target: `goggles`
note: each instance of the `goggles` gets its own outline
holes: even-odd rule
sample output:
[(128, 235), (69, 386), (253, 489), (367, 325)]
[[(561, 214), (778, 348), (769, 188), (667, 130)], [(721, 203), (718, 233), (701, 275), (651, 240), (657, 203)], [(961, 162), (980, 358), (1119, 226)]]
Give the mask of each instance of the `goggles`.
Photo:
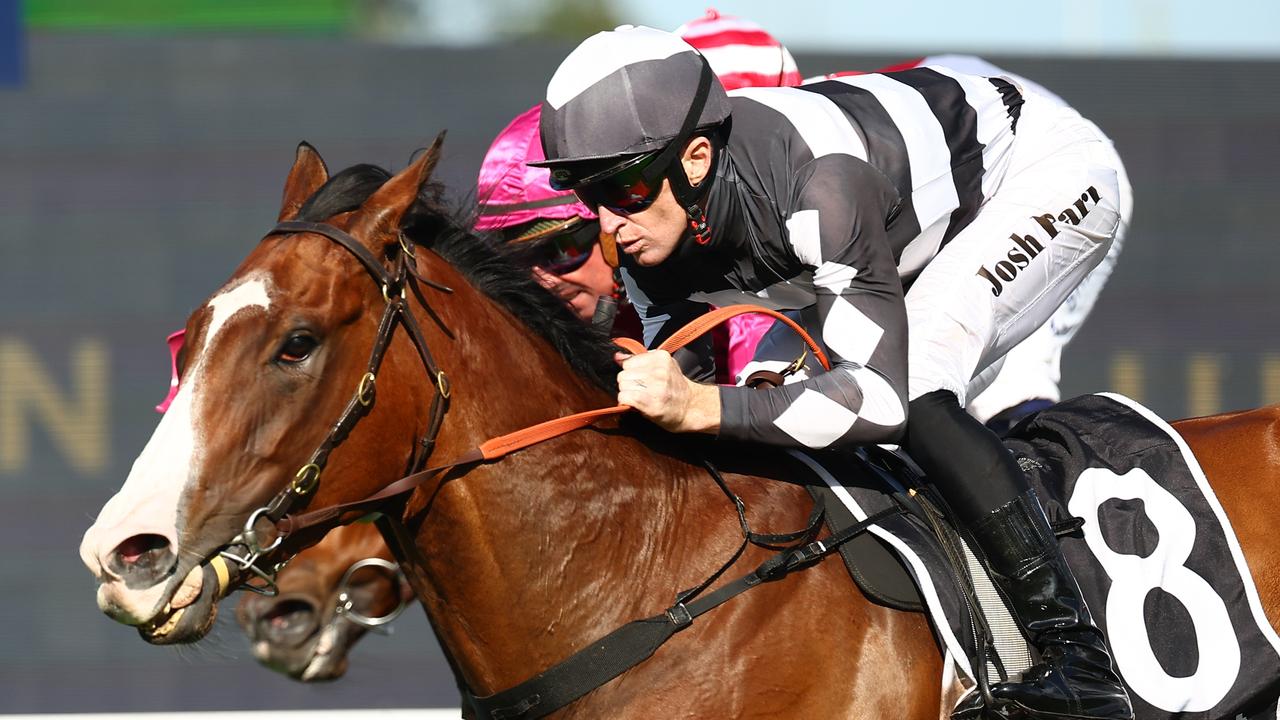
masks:
[(599, 222), (594, 220), (587, 221), (580, 217), (574, 217), (562, 222), (557, 222), (534, 233), (526, 233), (512, 241), (528, 244), (527, 261), (553, 274), (562, 275), (575, 271), (589, 259), (599, 238)]
[[(657, 151), (640, 155), (588, 177), (562, 183), (571, 186), (581, 201), (590, 208), (604, 207), (615, 213), (629, 214), (645, 210), (657, 199), (665, 176), (665, 163), (660, 165), (655, 162), (664, 153)], [(553, 173), (552, 187), (558, 189), (571, 189), (568, 187), (558, 187)]]

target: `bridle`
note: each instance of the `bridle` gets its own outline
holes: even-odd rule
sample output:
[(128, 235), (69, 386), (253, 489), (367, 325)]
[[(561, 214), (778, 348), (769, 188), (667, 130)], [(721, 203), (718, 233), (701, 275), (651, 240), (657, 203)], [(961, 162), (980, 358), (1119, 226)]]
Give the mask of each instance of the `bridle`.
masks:
[[(290, 221), (278, 223), (265, 237), (302, 233), (316, 233), (342, 246), (357, 258), (380, 288), (386, 304), (367, 366), (348, 405), (323, 441), (285, 489), (264, 506), (250, 513), (242, 531), (209, 562), (217, 575), (221, 596), (238, 586), (267, 595), (276, 595), (275, 576), (294, 554), (318, 540), (331, 529), (382, 509), (386, 504), (450, 470), (495, 460), (518, 450), (630, 410), (629, 406), (617, 405), (564, 416), (485, 441), (444, 464), (423, 468), (433, 451), (452, 392), (446, 375), (435, 363), (422, 332), (407, 303), (408, 287), (432, 316), (436, 316), (418, 288), (410, 284), (411, 279), (450, 294), (452, 290), (423, 276), (417, 269), (413, 246), (401, 232), (398, 247), (392, 244), (394, 271), (388, 271), (359, 241), (341, 229), (325, 223)], [(360, 419), (369, 412), (375, 400), (376, 374), (398, 325), (404, 325), (434, 386), (428, 428), (416, 446), (408, 474), (367, 498), (300, 515), (295, 511), (304, 509), (319, 484), (320, 475), (332, 450), (343, 442)], [(673, 352), (735, 315), (751, 312), (768, 314), (798, 333), (822, 366), (828, 370), (831, 365), (820, 346), (792, 319), (776, 311), (750, 306), (729, 306), (702, 315), (664, 340), (659, 349)], [(258, 535), (258, 523), (264, 519), (275, 526), (276, 536), (265, 546)], [(633, 354), (646, 351), (636, 341), (619, 338), (614, 341)], [(262, 582), (253, 586), (240, 582), (250, 574)], [(235, 564), (235, 578), (227, 562)]]
[[(353, 395), (325, 438), (297, 471), (292, 481), (268, 503), (250, 514), (240, 534), (218, 553), (217, 557), (234, 564), (238, 577), (230, 578), (231, 570), (223, 563), (213, 563), (224, 593), (239, 578), (251, 576), (261, 584), (242, 583), (238, 587), (274, 597), (278, 592), (274, 578), (296, 551), (288, 552), (284, 545), (292, 531), (282, 531), (279, 526), (285, 517), (305, 508), (314, 495), (331, 452), (343, 442), (358, 423), (373, 407), (376, 397), (377, 374), (397, 328), (404, 326), (434, 387), (426, 432), (416, 444), (409, 466), (410, 475), (420, 470), (432, 453), (452, 392), (447, 376), (436, 364), (418, 322), (409, 308), (407, 289), (412, 278), (443, 292), (453, 291), (420, 275), (417, 271), (413, 246), (401, 232), (397, 246), (392, 246), (394, 270), (389, 270), (352, 235), (328, 223), (286, 221), (277, 224), (263, 238), (303, 233), (317, 234), (336, 243), (356, 258), (379, 287), (385, 304), (370, 355)], [(259, 524), (264, 520), (276, 527), (275, 537), (265, 545), (259, 534)], [(416, 286), (413, 293), (426, 304)], [(295, 542), (290, 545), (299, 549), (306, 544)]]
[[(337, 525), (357, 520), (447, 471), (483, 463), (631, 409), (623, 404), (564, 416), (485, 441), (444, 464), (423, 469), (434, 449), (451, 393), (446, 375), (435, 363), (419, 325), (409, 309), (407, 297), (409, 287), (427, 311), (436, 317), (412, 279), (444, 292), (453, 291), (419, 274), (412, 246), (401, 232), (398, 249), (392, 244), (394, 271), (389, 271), (358, 240), (339, 228), (323, 223), (288, 221), (278, 223), (265, 237), (302, 233), (318, 234), (342, 246), (358, 259), (381, 289), (386, 304), (366, 367), (348, 404), (327, 435), (285, 489), (249, 516), (242, 531), (209, 562), (217, 575), (219, 597), (235, 586), (270, 595), (278, 594), (274, 578), (294, 554)], [(797, 547), (786, 544), (813, 538), (824, 514), (816, 503), (805, 528), (778, 536), (754, 533), (747, 524), (744, 506), (709, 461), (706, 469), (736, 507), (744, 540), (731, 558), (703, 582), (678, 594), (675, 603), (661, 614), (628, 623), (525, 682), (482, 698), (462, 687), (466, 699), (480, 718), (507, 719), (541, 716), (566, 705), (648, 658), (658, 647), (697, 618), (743, 592), (817, 562), (872, 525), (902, 510), (899, 505), (880, 511), (831, 536)], [(398, 325), (404, 325), (434, 386), (429, 423), (409, 463), (410, 473), (364, 499), (298, 515), (314, 495), (330, 453), (345, 440), (375, 402), (377, 373)], [(763, 311), (797, 331), (824, 368), (831, 369), (824, 352), (793, 320), (775, 311), (739, 306), (719, 309), (698, 318), (666, 339), (659, 348), (673, 352), (735, 314)], [(780, 550), (748, 574), (708, 592), (709, 586), (736, 562), (749, 542)], [(277, 535), (264, 547), (258, 535), (257, 524), (264, 519), (274, 525)], [(399, 519), (383, 513), (383, 535), (403, 531)], [(621, 345), (633, 353), (646, 349), (633, 341)], [(373, 619), (372, 625), (383, 625), (399, 614), (399, 610), (386, 618)], [(263, 582), (255, 586), (243, 582), (250, 574)], [(235, 563), (235, 578), (227, 562)]]

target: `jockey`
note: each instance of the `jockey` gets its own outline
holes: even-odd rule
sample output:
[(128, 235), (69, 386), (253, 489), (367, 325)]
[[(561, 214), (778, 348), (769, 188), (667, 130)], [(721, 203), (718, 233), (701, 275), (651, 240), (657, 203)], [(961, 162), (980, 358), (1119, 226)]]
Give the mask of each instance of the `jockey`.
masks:
[[(963, 410), (973, 379), (1044, 322), (1106, 253), (1119, 223), (1116, 170), (1108, 166), (1104, 139), (1081, 118), (1002, 78), (984, 78), (933, 68), (847, 78), (796, 88), (749, 88), (727, 95), (704, 58), (677, 36), (648, 28), (624, 26), (586, 39), (566, 58), (550, 81), (542, 110), (541, 136), (553, 187), (572, 190), (599, 215), (603, 240), (623, 250), (622, 277), (643, 324), (649, 348), (711, 304), (762, 304), (793, 313), (827, 347), (834, 370), (766, 390), (704, 385), (687, 379), (711, 376), (706, 345), (694, 345), (677, 360), (660, 351), (622, 358), (618, 399), (670, 431), (715, 433), (724, 440), (803, 448), (903, 441), (958, 514), (1043, 661), (1016, 682), (992, 687), (997, 712), (1073, 718), (1132, 718), (1131, 705), (1034, 492), (999, 438)], [(981, 699), (971, 694), (959, 712), (981, 713)]]
[(580, 202), (572, 192), (551, 189), (547, 169), (528, 166), (526, 162), (542, 160), (543, 154), (537, 135), (541, 107), (535, 106), (519, 115), (501, 131), (490, 146), (480, 169), (477, 186), (478, 216), (474, 226), (477, 231), (496, 231), (508, 243), (527, 243), (535, 277), (547, 290), (560, 297), (582, 321), (592, 321), (601, 297), (617, 298), (619, 290), (613, 268), (602, 255), (598, 240), (599, 224), (596, 214)]
[[(1046, 322), (984, 372), (984, 378), (995, 377), (989, 381), (975, 381), (974, 385), (986, 387), (969, 400), (968, 411), (1002, 436), (1023, 418), (1060, 400), (1061, 357), (1064, 350), (1089, 315), (1100, 293), (1114, 270), (1132, 215), (1132, 189), (1122, 162), (1108, 139), (1109, 165), (1116, 169), (1119, 194), (1120, 223), (1110, 248), (1100, 263), (1074, 290)], [(956, 54), (944, 54), (919, 58), (883, 68), (877, 72), (900, 71), (929, 66), (939, 66), (970, 75), (1007, 78), (1024, 88), (1034, 91), (1053, 104), (1068, 108), (1066, 101), (1034, 81), (1006, 71), (976, 56)], [(804, 80), (805, 84), (863, 74), (855, 71), (834, 73)]]
[[(1021, 419), (1060, 400), (1061, 355), (1091, 311), (1098, 296), (1113, 271), (1124, 240), (1132, 209), (1132, 190), (1120, 158), (1113, 151), (1110, 163), (1117, 169), (1121, 223), (1110, 248), (1098, 266), (1075, 288), (1051, 318), (984, 372), (984, 379), (976, 382), (967, 410), (1002, 436)], [(708, 9), (704, 16), (681, 26), (674, 32), (704, 55), (727, 92), (743, 87), (793, 86), (865, 73), (855, 71), (833, 73), (803, 80), (791, 53), (775, 38), (756, 23)], [(1033, 90), (1056, 104), (1067, 106), (1065, 101), (1039, 84), (971, 55), (946, 54), (918, 58), (882, 68), (878, 72), (902, 71), (925, 66), (940, 66), (971, 75), (1009, 78), (1022, 87)], [(734, 346), (755, 349), (758, 339), (772, 322), (762, 315), (740, 316), (743, 325), (752, 324), (749, 336)], [(789, 346), (780, 353), (793, 355), (798, 347), (794, 336), (784, 335), (779, 341)], [(756, 363), (750, 370), (770, 363)]]
[[(498, 231), (506, 242), (530, 243), (533, 272), (541, 285), (567, 302), (580, 319), (590, 322), (597, 311), (597, 298), (608, 296), (619, 303), (613, 334), (640, 337), (639, 322), (629, 304), (623, 301), (615, 272), (616, 256), (610, 261), (603, 256), (595, 240), (600, 228), (594, 212), (580, 203), (572, 192), (552, 189), (547, 169), (525, 165), (545, 159), (537, 135), (541, 107), (537, 106), (516, 117), (493, 141), (482, 163), (477, 184), (478, 212), (476, 231)], [(793, 57), (778, 40), (754, 23), (709, 9), (704, 16), (681, 26), (675, 31), (704, 53), (725, 88), (800, 84), (801, 78)], [(763, 315), (743, 315), (731, 319), (723, 337), (716, 328), (716, 348), (728, 365), (722, 377), (731, 381), (751, 359), (761, 338), (773, 320)]]

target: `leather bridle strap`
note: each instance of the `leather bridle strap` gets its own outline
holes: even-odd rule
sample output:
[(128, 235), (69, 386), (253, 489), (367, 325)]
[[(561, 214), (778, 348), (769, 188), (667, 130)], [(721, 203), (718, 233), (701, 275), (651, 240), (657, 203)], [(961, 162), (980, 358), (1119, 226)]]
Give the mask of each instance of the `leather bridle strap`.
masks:
[(332, 450), (344, 441), (355, 426), (372, 408), (376, 394), (376, 376), (398, 325), (403, 325), (435, 386), (427, 431), (416, 447), (410, 463), (410, 470), (417, 470), (430, 454), (441, 426), (450, 393), (447, 377), (437, 366), (414, 316), (408, 309), (404, 291), (410, 277), (418, 278), (418, 272), (409, 266), (414, 259), (411, 247), (402, 240), (392, 273), (355, 238), (341, 229), (326, 223), (288, 221), (277, 224), (266, 236), (306, 233), (318, 234), (340, 245), (357, 259), (380, 287), (386, 303), (364, 373), (353, 396), (325, 439), (298, 472), (294, 480), (266, 506), (265, 517), (278, 524), (281, 519), (307, 503), (318, 485), (320, 475)]
[(382, 286), (390, 286), (395, 280), (384, 265), (367, 250), (362, 243), (344, 231), (326, 223), (297, 221), (284, 221), (278, 223), (266, 236), (289, 234), (306, 233), (319, 234), (341, 245), (359, 260), (372, 277)]
[[(349, 519), (353, 520), (377, 509), (383, 502), (423, 486), (447, 470), (492, 461), (519, 450), (591, 425), (603, 418), (627, 412), (632, 408), (625, 405), (616, 405), (557, 418), (488, 440), (457, 457), (451, 462), (423, 470), (400, 479), (370, 497), (297, 516), (286, 516), (278, 522), (278, 530), (286, 536), (283, 548), (306, 547), (306, 541)], [(698, 318), (679, 330), (660, 345), (659, 349), (674, 352), (729, 318), (748, 313), (764, 314), (784, 322), (798, 333), (825, 369), (830, 370), (829, 361), (818, 344), (795, 322), (777, 311), (755, 306), (730, 306), (715, 310)], [(631, 352), (642, 352), (644, 348), (633, 341), (622, 342), (621, 338), (614, 341)]]
[[(486, 441), (477, 448), (484, 460), (493, 460), (520, 449), (592, 424), (601, 418), (626, 412), (632, 408), (624, 404), (561, 417)], [(824, 369), (830, 370), (830, 362), (821, 348), (804, 329), (782, 313), (762, 307), (741, 305), (719, 308), (695, 319), (666, 339), (657, 349), (674, 353), (718, 325), (735, 316), (751, 313), (767, 315), (783, 322), (799, 334)], [(618, 338), (614, 341), (634, 355), (644, 351), (643, 346), (630, 339)]]
[(749, 305), (734, 305), (715, 309), (694, 319), (667, 338), (658, 348), (672, 352), (685, 346), (704, 333), (734, 317), (746, 314), (763, 314), (783, 323), (799, 335), (824, 369), (828, 371), (832, 368), (830, 361), (820, 346), (801, 326), (783, 313), (767, 308)]

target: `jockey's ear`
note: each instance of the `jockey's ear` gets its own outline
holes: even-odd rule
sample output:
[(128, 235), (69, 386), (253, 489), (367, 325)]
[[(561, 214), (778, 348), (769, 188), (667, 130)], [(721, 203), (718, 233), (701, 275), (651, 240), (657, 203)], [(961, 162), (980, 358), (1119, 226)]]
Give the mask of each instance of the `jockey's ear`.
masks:
[(349, 231), (352, 235), (368, 244), (380, 242), (391, 243), (396, 241), (401, 223), (405, 215), (418, 198), (421, 189), (428, 181), (439, 159), (445, 133), (441, 132), (429, 148), (407, 167), (389, 180), (365, 201), (352, 220)]
[(327, 167), (317, 151), (305, 141), (298, 145), (294, 164), (285, 183), (282, 204), (278, 218), (278, 222), (293, 220), (302, 206), (328, 179)]

